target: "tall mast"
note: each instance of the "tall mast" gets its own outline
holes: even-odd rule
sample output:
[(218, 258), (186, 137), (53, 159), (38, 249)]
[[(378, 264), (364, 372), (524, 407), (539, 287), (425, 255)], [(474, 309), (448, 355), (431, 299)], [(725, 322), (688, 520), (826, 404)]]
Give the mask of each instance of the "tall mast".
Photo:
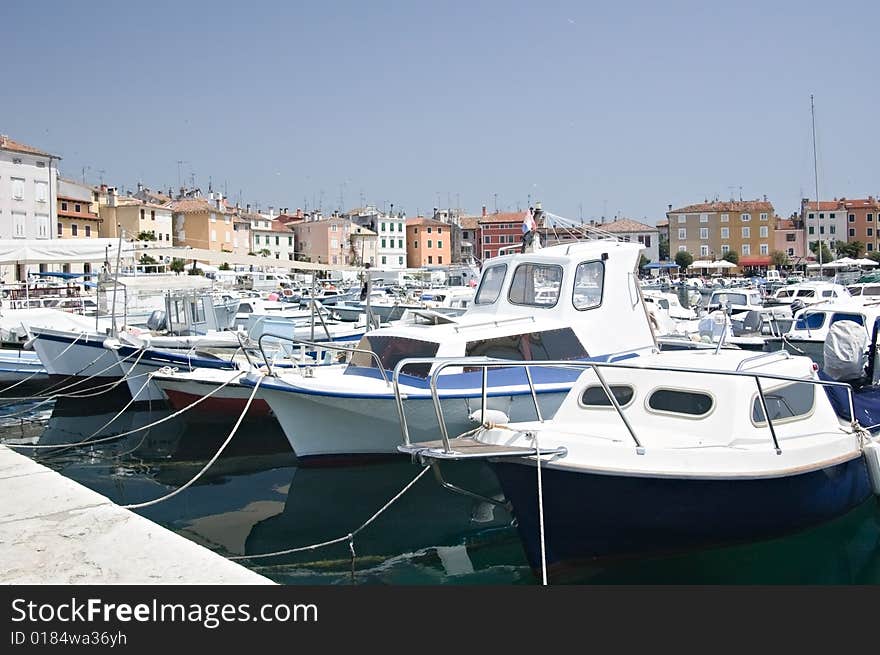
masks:
[(815, 120), (815, 114), (814, 109), (813, 94), (811, 94), (812, 139), (813, 141), (814, 167), (814, 175), (816, 198), (816, 215), (819, 239), (818, 246), (818, 252), (820, 280), (823, 275), (823, 255), (821, 227), (818, 220), (820, 204), (819, 197), (818, 172), (817, 165), (816, 143)]

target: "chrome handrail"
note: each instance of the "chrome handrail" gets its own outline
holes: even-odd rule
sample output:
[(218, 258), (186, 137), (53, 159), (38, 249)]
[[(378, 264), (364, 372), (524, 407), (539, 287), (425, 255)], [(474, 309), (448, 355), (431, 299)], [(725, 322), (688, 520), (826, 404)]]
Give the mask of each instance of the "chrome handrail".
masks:
[(783, 354), (785, 359), (790, 359), (791, 354), (784, 350), (775, 350), (773, 351), (763, 352), (753, 356), (741, 360), (736, 369), (736, 371), (744, 370), (745, 365), (753, 361), (770, 357), (777, 357), (781, 354)]
[[(403, 404), (403, 397), (400, 391), (399, 377), (403, 369), (410, 365), (425, 364), (433, 364), (449, 360), (460, 360), (460, 357), (414, 357), (400, 360), (392, 371), (392, 384), (395, 396), (395, 400), (398, 411), (403, 440), (406, 445), (411, 445)], [(512, 360), (497, 359), (479, 356), (468, 358), (468, 362), (493, 362), (503, 364)], [(485, 420), (487, 384), (483, 384), (482, 419)]]
[(262, 333), (257, 340), (257, 344), (266, 365), (268, 375), (274, 375), (262, 342), (263, 338), (270, 337), (288, 341), (295, 345), (303, 345), (310, 348), (341, 351), (354, 354), (355, 353), (367, 354), (375, 361), (382, 378), (386, 385), (390, 384), (380, 358), (376, 353), (370, 350), (340, 346), (330, 343), (315, 342), (272, 333)]
[[(602, 383), (600, 368), (687, 373), (741, 377), (748, 377), (756, 380), (764, 416), (777, 454), (781, 453), (772, 420), (767, 409), (763, 389), (760, 384), (760, 378), (821, 386), (841, 387), (846, 389), (851, 420), (856, 423), (852, 386), (843, 382), (811, 379), (785, 375), (747, 371), (728, 371), (669, 366), (643, 366), (611, 362), (589, 362), (576, 360), (519, 361), (463, 357), (465, 358), (416, 358), (401, 361), (395, 369), (394, 388), (405, 444), (410, 445), (408, 431), (397, 379), (400, 369), (409, 364), (420, 363), (437, 364), (429, 374), (429, 385), (445, 452), (451, 452), (449, 436), (445, 423), (437, 385), (440, 372), (446, 368), (453, 366), (460, 367), (483, 368), (502, 366), (529, 369), (537, 367), (555, 367), (593, 369)], [(603, 383), (603, 387), (611, 402), (635, 442), (638, 454), (643, 454), (644, 449), (607, 384)], [(534, 399), (536, 393), (533, 381), (529, 378), (529, 387)], [(487, 391), (483, 388), (484, 397)]]

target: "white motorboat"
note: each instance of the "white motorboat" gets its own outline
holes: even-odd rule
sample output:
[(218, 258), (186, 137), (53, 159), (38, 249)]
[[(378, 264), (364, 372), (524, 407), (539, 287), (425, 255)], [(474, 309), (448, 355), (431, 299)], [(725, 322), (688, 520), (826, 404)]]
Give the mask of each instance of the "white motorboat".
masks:
[(852, 388), (846, 383), (820, 380), (812, 360), (782, 352), (758, 354), (733, 351), (678, 351), (585, 368), (553, 418), (516, 422), (492, 412), (471, 435), (455, 438), (456, 431), (443, 432), (439, 441), (403, 445), (400, 450), (432, 464), (458, 459), (489, 459), (517, 519), (518, 530), (532, 568), (539, 570), (606, 557), (644, 556), (768, 538), (821, 523), (846, 513), (880, 491), (877, 438), (837, 412), (823, 386), (845, 396)]
[[(361, 338), (348, 363), (287, 372), (269, 368), (265, 374), (250, 372), (242, 383), (252, 385), (263, 374), (257, 396), (267, 401), (301, 461), (336, 456), (393, 454), (399, 443), (399, 417), (392, 386), (397, 383), (405, 399), (402, 408), (416, 437), (433, 433), (433, 404), (427, 382), (430, 366), (418, 362), (418, 358), (482, 356), (513, 360), (558, 359), (620, 359), (652, 351), (656, 346), (635, 274), (640, 245), (619, 241), (598, 240), (544, 248), (539, 251), (502, 256), (485, 263), (475, 299), (462, 316), (452, 317), (425, 310), (424, 323), (403, 323), (370, 331)], [(449, 421), (463, 429), (472, 425), (469, 416), (480, 400), (481, 373), (463, 369), (447, 372), (437, 380), (442, 405)], [(530, 415), (532, 398), (523, 370), (500, 367), (487, 373), (489, 404), (514, 416)], [(546, 414), (551, 416), (578, 375), (576, 371), (558, 369), (532, 371), (539, 401)], [(557, 289), (551, 298), (537, 299), (538, 290)]]

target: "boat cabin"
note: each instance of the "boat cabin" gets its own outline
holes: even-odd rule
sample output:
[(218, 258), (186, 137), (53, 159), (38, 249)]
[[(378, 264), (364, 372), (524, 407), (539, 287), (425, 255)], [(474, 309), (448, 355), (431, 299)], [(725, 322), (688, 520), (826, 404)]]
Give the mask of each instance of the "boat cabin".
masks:
[[(482, 356), (516, 360), (556, 360), (604, 357), (655, 349), (656, 345), (635, 274), (639, 256), (639, 244), (603, 240), (553, 246), (534, 252), (502, 256), (486, 261), (473, 301), (461, 316), (432, 316), (432, 321), (407, 323), (373, 330), (364, 335), (358, 346), (358, 350), (369, 350), (377, 355), (384, 369), (391, 370), (404, 358)], [(347, 373), (363, 374), (363, 369), (377, 367), (375, 359), (365, 353), (354, 353)], [(408, 367), (406, 373), (426, 378), (430, 365)]]

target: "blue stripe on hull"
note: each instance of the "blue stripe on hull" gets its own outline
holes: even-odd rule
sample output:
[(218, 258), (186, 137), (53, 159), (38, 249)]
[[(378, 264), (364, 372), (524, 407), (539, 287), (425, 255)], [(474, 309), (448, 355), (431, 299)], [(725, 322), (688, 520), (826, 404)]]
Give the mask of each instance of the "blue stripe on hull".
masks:
[[(865, 501), (872, 493), (864, 458), (857, 458), (823, 469), (789, 477), (717, 480), (612, 476), (542, 468), (545, 536), (548, 565), (558, 565), (598, 558), (668, 553), (781, 536), (840, 516)], [(512, 502), (520, 536), (532, 568), (541, 568), (536, 470), (534, 466), (507, 462), (494, 462), (493, 466), (506, 498)]]

